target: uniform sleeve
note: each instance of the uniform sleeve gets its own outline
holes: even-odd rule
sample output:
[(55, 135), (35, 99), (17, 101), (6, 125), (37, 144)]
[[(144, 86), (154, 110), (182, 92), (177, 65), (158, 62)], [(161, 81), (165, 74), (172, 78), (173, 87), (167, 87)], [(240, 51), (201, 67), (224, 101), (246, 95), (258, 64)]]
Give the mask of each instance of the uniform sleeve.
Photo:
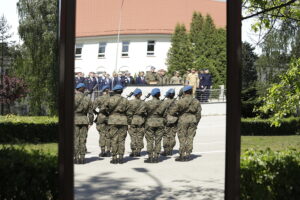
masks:
[(180, 109), (180, 101), (178, 101), (178, 102), (173, 105), (175, 106), (172, 106), (169, 110), (169, 114), (172, 116), (177, 116)]
[(196, 118), (198, 124), (201, 118), (201, 116), (202, 108), (200, 102), (199, 101), (197, 106), (198, 108), (196, 114)]
[(126, 109), (127, 121), (130, 126), (132, 119), (134, 111), (133, 112), (133, 107), (131, 106), (131, 102), (126, 99), (125, 98), (126, 102)]
[(93, 104), (91, 100), (89, 101), (89, 105), (88, 114), (89, 124), (92, 125), (94, 120), (93, 108)]

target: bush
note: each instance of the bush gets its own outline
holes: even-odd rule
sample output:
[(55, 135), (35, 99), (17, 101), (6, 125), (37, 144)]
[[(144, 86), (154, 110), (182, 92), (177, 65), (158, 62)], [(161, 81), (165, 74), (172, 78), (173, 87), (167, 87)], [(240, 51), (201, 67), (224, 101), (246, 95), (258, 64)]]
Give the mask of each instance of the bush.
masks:
[(9, 116), (0, 117), (0, 143), (9, 143), (28, 142), (32, 143), (45, 142), (58, 142), (58, 122), (57, 118), (53, 117), (39, 117)]
[(20, 149), (16, 149), (12, 147), (5, 147), (0, 149), (0, 195), (0, 199), (7, 199), (11, 200), (20, 199), (36, 199), (43, 200), (58, 199), (58, 161), (57, 157), (49, 154), (42, 153), (38, 151), (34, 151), (30, 152)]
[(282, 120), (282, 123), (280, 127), (276, 127), (272, 126), (271, 128), (271, 121), (267, 119), (250, 118), (242, 119), (241, 122), (241, 135), (288, 135), (292, 135), (299, 134), (300, 128), (300, 118), (296, 118), (292, 117), (291, 118), (287, 118)]
[(246, 200), (294, 200), (299, 199), (300, 195), (300, 152), (295, 150), (290, 150), (282, 152), (274, 152), (269, 149), (264, 151), (259, 151), (249, 150), (244, 153), (241, 157), (241, 167), (240, 171), (241, 183), (240, 185), (241, 189), (241, 199)]

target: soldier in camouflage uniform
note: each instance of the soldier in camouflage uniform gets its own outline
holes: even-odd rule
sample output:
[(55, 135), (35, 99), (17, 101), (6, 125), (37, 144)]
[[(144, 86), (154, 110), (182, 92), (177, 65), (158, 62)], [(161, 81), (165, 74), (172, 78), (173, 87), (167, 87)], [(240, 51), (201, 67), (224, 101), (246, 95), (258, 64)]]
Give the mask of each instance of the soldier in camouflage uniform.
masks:
[(192, 151), (193, 147), (193, 140), (196, 133), (197, 126), (201, 118), (201, 106), (199, 101), (194, 98), (193, 99), (192, 93), (193, 95), (192, 86), (185, 86), (183, 90), (184, 94), (184, 97), (178, 101), (175, 105), (170, 111), (169, 115), (173, 116), (174, 117), (179, 117), (178, 124), (178, 137), (180, 145), (179, 152), (180, 156), (174, 160), (178, 161), (187, 161), (191, 159), (190, 155)]
[(74, 113), (74, 146), (74, 163), (77, 164), (84, 164), (84, 162), (86, 151), (86, 142), (87, 134), (89, 126), (93, 124), (93, 118), (94, 116), (92, 110), (92, 104), (90, 98), (88, 97), (84, 94), (85, 88), (85, 84), (81, 83), (80, 83), (76, 85), (75, 95), (75, 99), (74, 106), (75, 104)]
[(145, 126), (145, 137), (147, 141), (147, 145), (148, 159), (144, 161), (147, 163), (155, 163), (160, 162), (158, 158), (161, 150), (161, 141), (164, 134), (165, 119), (163, 118), (166, 110), (166, 108), (159, 98), (160, 98), (160, 91), (158, 88), (154, 88), (151, 92), (152, 98), (153, 99), (146, 102), (147, 118)]
[(172, 116), (168, 115), (170, 110), (174, 107), (176, 103), (176, 99), (174, 99), (175, 94), (175, 90), (173, 89), (169, 89), (166, 93), (166, 98), (163, 103), (166, 108), (167, 106), (167, 109), (164, 116), (166, 119), (167, 124), (166, 125), (165, 129), (165, 133), (163, 137), (163, 144), (164, 152), (161, 153), (162, 156), (172, 155), (173, 149), (176, 143), (175, 136), (176, 138), (177, 126), (177, 118)]
[(123, 158), (125, 150), (125, 140), (127, 135), (128, 125), (130, 125), (131, 120), (132, 116), (132, 112), (129, 109), (129, 101), (125, 98), (121, 96), (121, 95), (123, 91), (123, 87), (121, 85), (117, 85), (113, 88), (114, 94), (109, 100), (103, 107), (103, 109), (100, 109), (100, 112), (104, 112), (109, 113), (108, 121), (109, 129), (109, 138), (111, 139), (112, 143), (112, 160), (110, 161), (112, 164), (123, 163)]
[(146, 73), (146, 77), (145, 77), (147, 84), (153, 84), (153, 83), (157, 84), (158, 82), (158, 76), (156, 72), (155, 71), (155, 67), (153, 66), (151, 66), (151, 71), (147, 71)]
[[(93, 104), (93, 110), (97, 117), (95, 121), (96, 123), (96, 129), (98, 130), (99, 134), (99, 145), (101, 149), (101, 154), (100, 152), (99, 157), (103, 157), (110, 156), (110, 141), (108, 135), (108, 123), (107, 125), (108, 118), (108, 114), (104, 112), (103, 111), (103, 109), (101, 107), (107, 103), (105, 102), (108, 102), (110, 97), (109, 92), (109, 86), (107, 85), (105, 86), (103, 86), (102, 91), (103, 95), (96, 98)], [(102, 112), (99, 112), (101, 109), (102, 111)], [(96, 110), (98, 107), (98, 111)]]
[(140, 156), (141, 149), (144, 149), (144, 145), (143, 140), (145, 132), (144, 126), (146, 114), (146, 110), (145, 103), (142, 99), (141, 101), (142, 91), (138, 88), (134, 90), (133, 94), (136, 98), (130, 101), (129, 102), (130, 106), (130, 110), (134, 111), (133, 112), (133, 115), (130, 127), (128, 131), (131, 138), (131, 146), (132, 152), (130, 155), (131, 157)]
[(166, 71), (164, 69), (160, 69), (162, 70), (159, 70), (159, 72), (157, 76), (159, 86), (160, 85), (168, 85), (169, 83), (169, 78), (166, 74)]

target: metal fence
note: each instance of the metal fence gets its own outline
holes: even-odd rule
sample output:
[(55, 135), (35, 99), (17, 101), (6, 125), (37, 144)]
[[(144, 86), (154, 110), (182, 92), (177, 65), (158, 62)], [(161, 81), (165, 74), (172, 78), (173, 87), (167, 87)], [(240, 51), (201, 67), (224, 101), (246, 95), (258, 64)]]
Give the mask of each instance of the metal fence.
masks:
[[(199, 100), (202, 103), (221, 103), (226, 102), (226, 89), (207, 89), (205, 90), (197, 89), (195, 93), (195, 98)], [(102, 96), (102, 92), (98, 91), (94, 91), (93, 93), (89, 94), (90, 98), (93, 100), (99, 96)], [(150, 89), (149, 87), (139, 87), (143, 92), (143, 98), (149, 93)], [(132, 91), (136, 88), (135, 87), (131, 87), (129, 90), (128, 88), (123, 92), (122, 96), (127, 98), (127, 95)], [(180, 88), (175, 88), (176, 91), (177, 89), (176, 93), (175, 98), (178, 94), (179, 89), (183, 86), (180, 86)], [(164, 92), (162, 92), (162, 96), (164, 96)], [(163, 89), (161, 89), (161, 91), (166, 91)], [(132, 99), (133, 97), (129, 98), (127, 99)], [(171, 88), (169, 87), (163, 87), (166, 88)]]

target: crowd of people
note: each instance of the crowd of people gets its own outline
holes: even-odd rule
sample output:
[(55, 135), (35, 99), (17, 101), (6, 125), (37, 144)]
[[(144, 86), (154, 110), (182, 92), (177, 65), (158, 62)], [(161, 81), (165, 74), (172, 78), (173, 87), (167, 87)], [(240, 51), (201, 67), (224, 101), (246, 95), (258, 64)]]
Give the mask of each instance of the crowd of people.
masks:
[(198, 71), (194, 69), (188, 70), (182, 77), (178, 71), (174, 72), (172, 76), (168, 75), (166, 70), (162, 69), (156, 71), (155, 67), (152, 66), (148, 72), (144, 73), (143, 71), (139, 72), (137, 76), (133, 77), (130, 72), (125, 72), (113, 73), (111, 77), (109, 73), (104, 72), (100, 73), (90, 72), (86, 78), (82, 72), (75, 72), (75, 86), (79, 83), (84, 83), (86, 86), (89, 92), (99, 91), (103, 90), (104, 87), (108, 87), (110, 91), (117, 85), (124, 87), (132, 85), (140, 86), (151, 85), (158, 85), (162, 86), (169, 85), (188, 85), (192, 86), (195, 94), (197, 88), (204, 91), (206, 90), (208, 92), (212, 85), (212, 77), (208, 69), (204, 69)]
[[(193, 87), (189, 85), (183, 87), (175, 99), (175, 89), (168, 89), (163, 100), (160, 99), (162, 94), (159, 88), (153, 88), (150, 94), (143, 98), (142, 89), (136, 88), (131, 94), (135, 99), (129, 100), (121, 95), (124, 88), (120, 83), (112, 87), (113, 95), (111, 95), (110, 86), (103, 86), (101, 91), (103, 95), (99, 96), (92, 102), (90, 98), (85, 94), (86, 86), (84, 83), (78, 83), (75, 88), (75, 107), (74, 160), (74, 164), (84, 164), (86, 151), (86, 142), (88, 129), (95, 123), (99, 134), (100, 157), (112, 157), (110, 163), (115, 164), (124, 164), (125, 140), (129, 132), (131, 141), (130, 145), (131, 149), (130, 157), (141, 157), (141, 151), (144, 147), (143, 139), (145, 138), (147, 143), (146, 146), (148, 157), (145, 161), (147, 163), (156, 163), (160, 162), (160, 156), (167, 156), (172, 155), (176, 140), (175, 141), (176, 134), (179, 141), (179, 156), (174, 161), (188, 161), (192, 159), (191, 155), (193, 147), (193, 140), (196, 133), (197, 126), (201, 118), (201, 107), (200, 102), (193, 97)], [(151, 94), (152, 100), (145, 101)], [(160, 151), (163, 146), (163, 152)]]

